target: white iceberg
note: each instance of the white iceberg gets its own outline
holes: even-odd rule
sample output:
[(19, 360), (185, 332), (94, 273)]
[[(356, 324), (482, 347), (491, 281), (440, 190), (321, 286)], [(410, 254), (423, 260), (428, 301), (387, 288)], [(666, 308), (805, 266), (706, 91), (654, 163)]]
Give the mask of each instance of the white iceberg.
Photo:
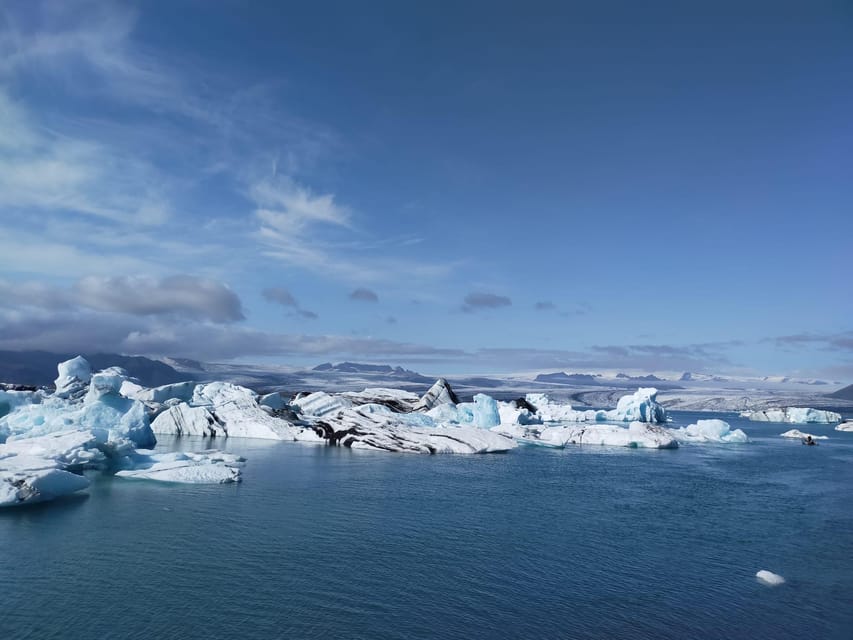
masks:
[(804, 432), (797, 429), (792, 429), (781, 434), (780, 433), (781, 437), (789, 438), (794, 439), (805, 439), (810, 437), (813, 440), (825, 440), (830, 439), (826, 436), (820, 436)]
[(55, 382), (55, 391), (54, 395), (58, 397), (68, 397), (85, 388), (88, 384), (91, 378), (92, 373), (90, 364), (81, 355), (58, 364), (58, 376)]
[(500, 402), (498, 406), (500, 420), (500, 424), (528, 425), (537, 424), (541, 424), (542, 420), (536, 413), (536, 408), (534, 407), (524, 399), (519, 399), (508, 402)]
[(85, 469), (104, 468), (106, 457), (97, 447), (104, 442), (103, 437), (83, 430), (53, 433), (35, 438), (16, 439), (12, 438), (0, 446), (0, 507), (47, 501), (77, 492), (88, 487), (90, 483), (87, 478), (78, 473)]
[(273, 410), (280, 410), (286, 408), (286, 403), (279, 392), (275, 392), (273, 393), (265, 394), (258, 399), (259, 404), (262, 406), (268, 407)]
[(785, 583), (785, 579), (781, 576), (767, 570), (760, 570), (755, 574), (758, 581), (768, 586), (778, 586)]
[(244, 462), (245, 458), (215, 450), (210, 450), (194, 453), (177, 452), (159, 454), (138, 450), (133, 457), (133, 468), (118, 471), (115, 475), (119, 477), (177, 483), (206, 484), (218, 484), (238, 482), (242, 479), (240, 467)]
[[(113, 441), (129, 439), (138, 447), (152, 447), (156, 440), (150, 428), (145, 406), (140, 402), (122, 397), (115, 392), (116, 374), (110, 372), (103, 375), (95, 374), (83, 402), (79, 398), (72, 400), (54, 395), (45, 397), (38, 403), (20, 405), (0, 419), (0, 433), (20, 437), (34, 437), (70, 429), (101, 430), (107, 434), (107, 439)], [(77, 390), (82, 392), (85, 386)]]
[(810, 408), (788, 407), (783, 408), (774, 408), (750, 412), (748, 416), (749, 420), (753, 421), (787, 423), (798, 424), (807, 424), (811, 423), (828, 424), (836, 423), (841, 421), (841, 415), (835, 412)]
[(853, 432), (853, 421), (846, 421), (839, 424), (834, 429), (838, 431), (849, 432)]
[(642, 422), (631, 422), (628, 427), (606, 424), (593, 424), (587, 425), (579, 424), (564, 426), (523, 427), (511, 425), (501, 425), (491, 430), (516, 439), (518, 443), (552, 447), (562, 447), (568, 445), (587, 445), (663, 449), (673, 449), (678, 447), (678, 442), (665, 428)]
[(749, 439), (744, 431), (737, 429), (732, 430), (727, 422), (717, 419), (700, 420), (683, 428), (667, 430), (681, 443), (719, 443), (723, 444), (734, 443), (748, 443)]
[(656, 401), (658, 391), (654, 388), (640, 388), (634, 394), (623, 396), (619, 399), (615, 412), (608, 412), (612, 419), (619, 421), (636, 421), (648, 423), (665, 423), (667, 419), (666, 409)]
[[(281, 440), (295, 440), (318, 441), (314, 430), (295, 425), (283, 419), (269, 415), (258, 403), (256, 394), (248, 388), (223, 382), (212, 382), (198, 385), (194, 391), (190, 406), (205, 408), (212, 416), (217, 427), (217, 433), (223, 433), (229, 437), (242, 437)], [(175, 423), (174, 434), (179, 435), (179, 424)], [(165, 422), (157, 428), (166, 429)]]
[(206, 407), (193, 407), (184, 402), (180, 402), (161, 413), (151, 422), (151, 429), (156, 434), (184, 436), (201, 436), (206, 437), (227, 436), (227, 432), (224, 427)]
[(123, 396), (141, 401), (147, 404), (160, 404), (165, 403), (169, 400), (175, 399), (187, 402), (191, 400), (195, 389), (198, 383), (190, 381), (170, 384), (152, 388), (147, 388), (129, 380), (124, 380), (120, 388), (120, 392)]

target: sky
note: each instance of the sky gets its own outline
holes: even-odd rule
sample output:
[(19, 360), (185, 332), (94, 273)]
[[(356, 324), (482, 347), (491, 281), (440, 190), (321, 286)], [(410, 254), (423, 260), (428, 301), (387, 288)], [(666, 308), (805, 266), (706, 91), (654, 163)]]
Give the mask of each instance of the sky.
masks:
[(310, 3), (177, 0), (138, 3), (8, 0), (0, 4), (0, 348), (119, 353), (302, 366), (345, 359), (401, 365), (429, 373), (545, 371), (703, 372), (795, 375), (853, 382), (853, 5), (845, 1), (774, 2), (314, 2)]

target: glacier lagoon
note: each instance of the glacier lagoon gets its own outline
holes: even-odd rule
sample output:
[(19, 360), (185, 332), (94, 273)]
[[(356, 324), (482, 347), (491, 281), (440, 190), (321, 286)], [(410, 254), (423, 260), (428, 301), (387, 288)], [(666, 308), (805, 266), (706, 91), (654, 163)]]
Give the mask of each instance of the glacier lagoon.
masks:
[[(481, 456), (417, 456), (249, 439), (158, 438), (159, 451), (197, 451), (212, 445), (248, 459), (241, 485), (180, 485), (97, 477), (86, 492), (50, 503), (0, 511), (1, 579), (6, 588), (0, 628), (2, 639), (182, 637), (513, 638), (572, 637), (649, 638), (764, 638), (797, 637), (848, 638), (853, 624), (853, 502), (853, 434), (835, 431), (831, 425), (809, 425), (810, 432), (830, 437), (816, 448), (780, 436), (780, 424), (751, 422), (730, 413), (719, 417), (748, 433), (750, 444), (686, 445), (674, 450), (581, 446), (563, 448), (519, 447), (510, 453)], [(786, 583), (770, 588), (755, 578), (760, 569), (783, 575)], [(674, 412), (674, 428), (713, 416)]]

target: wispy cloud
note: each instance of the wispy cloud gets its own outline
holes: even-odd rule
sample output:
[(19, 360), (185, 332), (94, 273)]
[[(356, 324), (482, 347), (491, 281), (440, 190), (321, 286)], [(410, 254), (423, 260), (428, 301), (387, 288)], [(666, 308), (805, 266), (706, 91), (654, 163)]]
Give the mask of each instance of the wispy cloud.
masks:
[(357, 288), (349, 294), (349, 299), (355, 301), (361, 302), (376, 303), (379, 301), (378, 295), (372, 290), (365, 288)]
[(791, 349), (792, 348), (816, 347), (826, 350), (836, 350), (844, 352), (853, 352), (853, 330), (834, 333), (804, 333), (781, 336), (766, 339), (781, 348)]
[(263, 290), (262, 295), (268, 301), (288, 308), (292, 308), (294, 313), (300, 317), (313, 320), (319, 317), (315, 312), (301, 308), (299, 304), (293, 296), (287, 289), (280, 287), (272, 287)]
[(492, 293), (476, 292), (472, 292), (465, 296), (462, 310), (468, 312), (484, 309), (496, 309), (513, 305), (509, 297), (498, 295)]
[(244, 319), (240, 298), (225, 284), (214, 280), (187, 275), (175, 275), (162, 278), (121, 276), (117, 277), (89, 276), (79, 280), (70, 288), (58, 287), (39, 282), (13, 282), (0, 280), (0, 297), (8, 308), (33, 308), (42, 310), (99, 311), (132, 316), (157, 316), (164, 318), (201, 320), (216, 323), (233, 323)]

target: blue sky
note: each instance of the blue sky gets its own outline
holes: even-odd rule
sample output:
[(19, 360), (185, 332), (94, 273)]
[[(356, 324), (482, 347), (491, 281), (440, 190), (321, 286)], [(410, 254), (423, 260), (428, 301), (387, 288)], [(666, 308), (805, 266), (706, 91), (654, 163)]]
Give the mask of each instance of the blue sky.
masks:
[(11, 1), (0, 8), (0, 349), (98, 350), (303, 365), (343, 359), (390, 362), (430, 372), (490, 372), (544, 369), (781, 373), (853, 381), (853, 340), (850, 241), (853, 236), (853, 8), (845, 2), (725, 2), (703, 7), (684, 2), (253, 3), (180, 1), (137, 3)]

